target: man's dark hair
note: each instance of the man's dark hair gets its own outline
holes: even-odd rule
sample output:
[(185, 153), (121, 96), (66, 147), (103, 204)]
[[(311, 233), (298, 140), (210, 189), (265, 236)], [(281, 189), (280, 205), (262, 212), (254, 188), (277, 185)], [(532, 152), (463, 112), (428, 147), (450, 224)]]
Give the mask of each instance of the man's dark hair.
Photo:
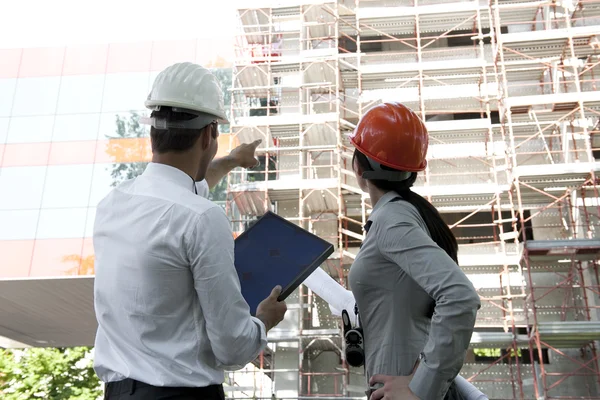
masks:
[[(188, 150), (193, 147), (202, 134), (205, 128), (199, 129), (191, 129), (171, 128), (163, 130), (151, 127), (150, 133), (152, 150), (154, 153), (181, 152)], [(172, 122), (181, 121), (186, 121), (197, 117), (197, 115), (184, 112), (174, 112), (171, 107), (161, 107), (160, 111), (153, 111), (150, 117), (161, 119), (165, 119)]]

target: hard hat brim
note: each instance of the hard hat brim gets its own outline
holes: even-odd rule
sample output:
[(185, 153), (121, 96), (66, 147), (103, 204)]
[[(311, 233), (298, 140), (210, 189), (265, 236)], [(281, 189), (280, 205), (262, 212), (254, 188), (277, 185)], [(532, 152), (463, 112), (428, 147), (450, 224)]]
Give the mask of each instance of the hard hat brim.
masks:
[(176, 101), (162, 100), (145, 100), (145, 106), (149, 109), (153, 110), (159, 107), (169, 107), (187, 109), (198, 112), (207, 114), (214, 115), (219, 123), (224, 124), (229, 124), (229, 120), (228, 120), (226, 115), (221, 113), (215, 112), (215, 110), (202, 107), (195, 106), (190, 104)]
[(427, 160), (423, 160), (420, 166), (416, 168), (407, 167), (407, 166), (393, 164), (381, 159), (365, 149), (363, 147), (356, 143), (355, 138), (356, 137), (352, 137), (351, 140), (352, 145), (361, 153), (382, 165), (401, 171), (410, 172), (420, 172), (426, 169), (427, 165)]

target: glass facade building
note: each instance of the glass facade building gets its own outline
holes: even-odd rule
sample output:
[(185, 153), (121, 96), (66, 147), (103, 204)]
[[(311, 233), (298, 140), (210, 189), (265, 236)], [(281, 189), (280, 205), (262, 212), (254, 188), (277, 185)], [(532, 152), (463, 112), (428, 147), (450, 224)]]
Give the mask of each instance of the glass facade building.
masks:
[[(138, 124), (138, 117), (147, 113), (143, 103), (158, 72), (172, 63), (184, 61), (196, 62), (209, 67), (220, 67), (213, 57), (221, 43), (213, 39), (184, 40), (84, 45), (44, 48), (0, 49), (0, 278), (55, 277), (74, 275), (93, 275), (93, 248), (91, 239), (96, 205), (116, 184), (141, 172), (151, 157), (148, 126)], [(229, 136), (221, 134), (220, 156), (229, 149)]]

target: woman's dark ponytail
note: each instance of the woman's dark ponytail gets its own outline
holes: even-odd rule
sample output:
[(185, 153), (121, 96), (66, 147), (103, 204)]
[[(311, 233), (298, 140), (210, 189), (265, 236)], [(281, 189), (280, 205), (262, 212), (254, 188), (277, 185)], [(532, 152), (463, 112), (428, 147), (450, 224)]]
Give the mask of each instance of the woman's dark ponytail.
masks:
[[(442, 249), (458, 264), (458, 245), (455, 236), (444, 221), (435, 207), (424, 198), (418, 194), (410, 190), (417, 178), (417, 174), (415, 171), (408, 179), (401, 181), (370, 180), (370, 182), (378, 188), (385, 191), (394, 191), (416, 208), (423, 219), (429, 231), (433, 241)], [(356, 150), (354, 156), (363, 170), (368, 171), (372, 169), (365, 155)], [(383, 169), (393, 170), (393, 169), (382, 166)]]

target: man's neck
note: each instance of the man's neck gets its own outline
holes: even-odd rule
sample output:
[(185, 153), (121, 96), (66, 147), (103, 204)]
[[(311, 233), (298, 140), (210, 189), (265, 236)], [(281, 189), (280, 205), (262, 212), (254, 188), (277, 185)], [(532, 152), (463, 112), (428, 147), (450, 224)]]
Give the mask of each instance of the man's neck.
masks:
[(155, 163), (164, 164), (178, 169), (182, 171), (191, 177), (195, 180), (196, 176), (198, 172), (198, 167), (199, 163), (192, 157), (183, 153), (178, 154), (170, 153), (165, 153), (161, 154), (154, 154), (152, 158), (152, 162)]

